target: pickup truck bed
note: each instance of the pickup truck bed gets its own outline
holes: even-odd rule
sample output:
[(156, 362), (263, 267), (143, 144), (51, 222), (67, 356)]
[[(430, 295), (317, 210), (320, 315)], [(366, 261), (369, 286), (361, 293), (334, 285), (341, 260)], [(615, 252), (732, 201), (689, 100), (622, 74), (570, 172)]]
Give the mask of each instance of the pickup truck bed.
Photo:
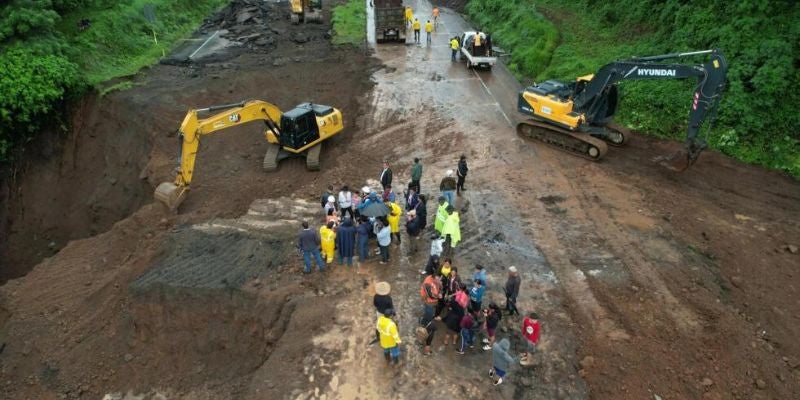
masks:
[(491, 37), (483, 33), (480, 33), (482, 39), (481, 42), (481, 46), (475, 46), (474, 43), (476, 32), (472, 31), (468, 31), (463, 33), (460, 38), (461, 53), (465, 61), (467, 68), (480, 67), (490, 69), (496, 64), (497, 60), (492, 51)]

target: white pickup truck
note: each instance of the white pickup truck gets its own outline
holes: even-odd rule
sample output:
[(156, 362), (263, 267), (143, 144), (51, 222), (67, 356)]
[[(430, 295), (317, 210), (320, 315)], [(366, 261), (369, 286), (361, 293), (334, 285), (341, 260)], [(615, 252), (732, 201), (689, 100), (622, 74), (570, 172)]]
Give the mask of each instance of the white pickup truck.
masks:
[[(466, 61), (467, 68), (480, 67), (490, 69), (497, 63), (497, 58), (493, 56), (491, 38), (491, 36), (482, 32), (466, 31), (460, 37), (460, 48), (462, 56)], [(475, 46), (475, 34), (480, 35), (480, 46)]]

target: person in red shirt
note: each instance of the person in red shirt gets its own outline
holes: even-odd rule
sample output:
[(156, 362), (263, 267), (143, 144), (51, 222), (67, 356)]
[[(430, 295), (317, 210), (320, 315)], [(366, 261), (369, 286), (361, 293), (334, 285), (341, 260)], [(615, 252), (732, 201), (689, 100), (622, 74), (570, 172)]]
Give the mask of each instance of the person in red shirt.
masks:
[(540, 327), (539, 316), (536, 312), (532, 312), (524, 318), (522, 325), (522, 334), (526, 341), (526, 350), (522, 355), (519, 363), (523, 366), (529, 366), (533, 364), (533, 355), (536, 351), (540, 335)]

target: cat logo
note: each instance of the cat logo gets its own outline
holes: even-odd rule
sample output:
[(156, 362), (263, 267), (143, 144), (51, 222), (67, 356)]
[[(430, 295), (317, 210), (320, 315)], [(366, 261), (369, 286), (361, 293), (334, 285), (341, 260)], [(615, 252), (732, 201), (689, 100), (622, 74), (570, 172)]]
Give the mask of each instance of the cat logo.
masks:
[(235, 123), (240, 121), (240, 114), (236, 113), (233, 114), (229, 116), (229, 121)]

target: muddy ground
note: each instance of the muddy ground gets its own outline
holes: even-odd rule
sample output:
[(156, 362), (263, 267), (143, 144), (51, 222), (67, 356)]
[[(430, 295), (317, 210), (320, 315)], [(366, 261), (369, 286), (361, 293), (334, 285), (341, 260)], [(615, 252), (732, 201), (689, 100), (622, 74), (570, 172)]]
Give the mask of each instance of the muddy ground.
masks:
[[(4, 263), (19, 266), (8, 277), (23, 275), (0, 288), (0, 389), (11, 398), (130, 398), (266, 398), (343, 399), (404, 398), (788, 399), (800, 397), (799, 301), (800, 184), (789, 178), (706, 151), (692, 169), (679, 175), (660, 166), (657, 157), (674, 153), (681, 145), (636, 134), (625, 148), (612, 148), (603, 163), (591, 163), (518, 138), (514, 132), (517, 83), (503, 67), (476, 73), (448, 60), (447, 38), (469, 26), (457, 14), (445, 9), (432, 46), (333, 47), (326, 38), (330, 25), (290, 26), (284, 3), (269, 6), (266, 31), (257, 2), (240, 0), (209, 21), (202, 31), (228, 30), (224, 39), (242, 42), (190, 63), (173, 60), (137, 75), (134, 89), (86, 99), (75, 112), (76, 128), (64, 142), (54, 142), (48, 161), (32, 160), (8, 186), (9, 232)], [(293, 243), (298, 220), (319, 218), (317, 197), (327, 184), (361, 186), (377, 177), (383, 157), (392, 160), (396, 182), (406, 182), (412, 157), (424, 159), (423, 191), (433, 195), (444, 170), (454, 167), (459, 154), (467, 154), (471, 169), (465, 195), (458, 199), (464, 240), (454, 262), (465, 278), (479, 262), (490, 270), (488, 301), (501, 302), (505, 267), (516, 264), (524, 276), (520, 307), (543, 314), (543, 336), (536, 368), (512, 370), (505, 384), (493, 388), (485, 376), (488, 354), (475, 349), (462, 356), (442, 344), (442, 326), (431, 357), (424, 357), (412, 338), (419, 307), (417, 271), (426, 257), (427, 239), (392, 247), (392, 262), (384, 267), (373, 261), (302, 277)], [(270, 101), (285, 109), (308, 99), (342, 109), (347, 129), (322, 151), (322, 173), (307, 172), (301, 159), (284, 161), (273, 175), (260, 171), (265, 145), (257, 127), (243, 127), (208, 137), (202, 146), (191, 194), (176, 216), (149, 202), (154, 186), (170, 178), (176, 150), (174, 132), (186, 109), (252, 98)], [(380, 279), (391, 282), (404, 344), (403, 364), (397, 370), (384, 366), (377, 349), (368, 345), (373, 333), (372, 284)], [(520, 350), (519, 319), (504, 318), (502, 332)], [(431, 12), (426, 0), (406, 1), (421, 15)], [(43, 180), (61, 189), (56, 202), (51, 189), (34, 184)]]

